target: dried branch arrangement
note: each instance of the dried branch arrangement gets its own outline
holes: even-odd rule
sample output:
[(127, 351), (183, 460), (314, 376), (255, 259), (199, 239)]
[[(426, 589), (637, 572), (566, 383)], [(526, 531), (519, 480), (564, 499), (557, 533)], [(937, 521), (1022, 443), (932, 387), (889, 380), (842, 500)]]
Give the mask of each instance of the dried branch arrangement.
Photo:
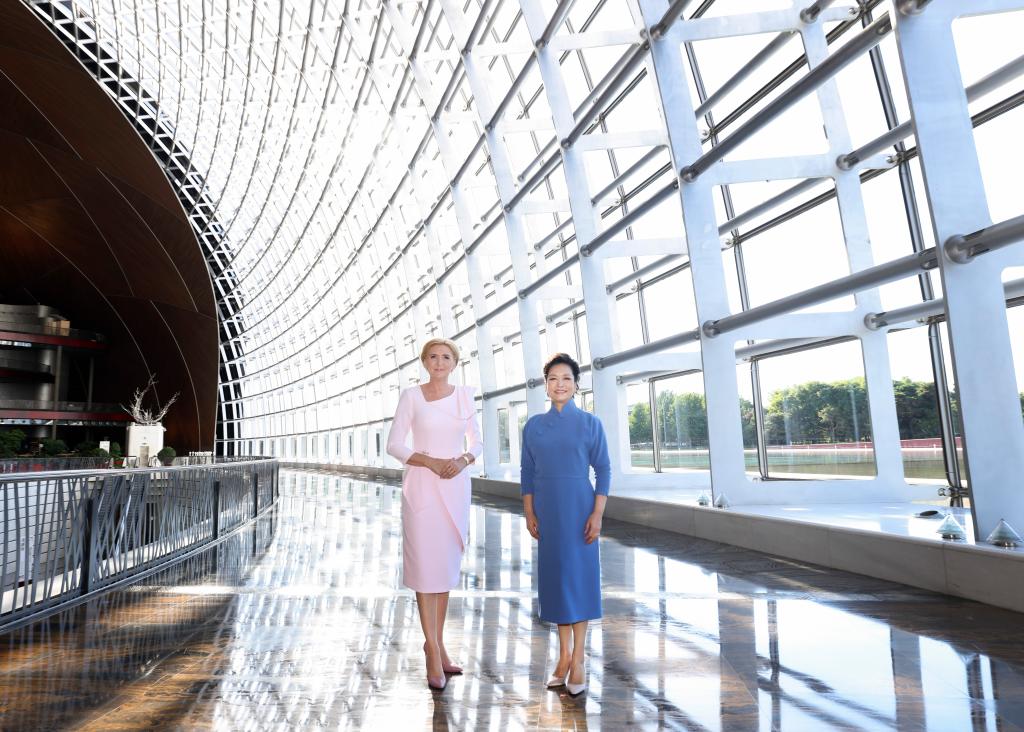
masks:
[(124, 410), (132, 417), (135, 423), (142, 425), (159, 425), (169, 409), (175, 402), (180, 394), (180, 392), (175, 393), (166, 403), (160, 411), (154, 415), (151, 410), (143, 408), (143, 401), (146, 394), (156, 386), (155, 375), (151, 375), (145, 388), (135, 390), (130, 406), (121, 405)]

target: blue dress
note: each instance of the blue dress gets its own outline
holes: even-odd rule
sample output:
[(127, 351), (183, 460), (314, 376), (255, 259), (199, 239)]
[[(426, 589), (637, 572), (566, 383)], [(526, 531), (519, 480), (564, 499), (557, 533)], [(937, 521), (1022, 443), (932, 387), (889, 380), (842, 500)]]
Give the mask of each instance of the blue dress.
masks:
[[(548, 412), (531, 418), (524, 427), (521, 454), (521, 493), (534, 495), (534, 509), (539, 524), (538, 567), (540, 619), (560, 625), (601, 618), (602, 614), (599, 542), (585, 544), (584, 533), (586, 522), (594, 507), (595, 494), (608, 495), (610, 482), (610, 463), (604, 430), (597, 417), (578, 408), (572, 399), (559, 411), (553, 405)], [(597, 488), (590, 481), (590, 466), (594, 468)]]

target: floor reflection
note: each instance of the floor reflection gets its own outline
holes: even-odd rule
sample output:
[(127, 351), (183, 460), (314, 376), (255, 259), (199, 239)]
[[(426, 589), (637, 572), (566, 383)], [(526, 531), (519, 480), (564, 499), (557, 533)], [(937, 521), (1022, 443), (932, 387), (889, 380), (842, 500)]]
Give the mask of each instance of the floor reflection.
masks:
[(0, 726), (4, 729), (278, 729), (825, 730), (1024, 730), (1024, 646), (1018, 614), (898, 585), (608, 520), (602, 545), (606, 617), (591, 633), (590, 689), (579, 699), (542, 687), (558, 645), (551, 628), (535, 620), (535, 550), (514, 502), (486, 498), (475, 504), (461, 587), (452, 595), (448, 647), (467, 667), (441, 694), (427, 690), (413, 597), (398, 588), (400, 563), (399, 493), (392, 485), (333, 475), (283, 472), (280, 505), (274, 517), (202, 555), (139, 585), (0, 638)]

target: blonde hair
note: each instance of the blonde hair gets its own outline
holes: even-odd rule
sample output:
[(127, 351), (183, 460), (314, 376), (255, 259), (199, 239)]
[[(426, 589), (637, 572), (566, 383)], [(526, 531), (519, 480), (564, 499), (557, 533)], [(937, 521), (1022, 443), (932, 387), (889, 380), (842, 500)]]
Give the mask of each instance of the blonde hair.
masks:
[(432, 338), (423, 345), (420, 356), (421, 363), (425, 363), (429, 351), (432, 347), (441, 345), (447, 347), (452, 353), (454, 357), (454, 361), (458, 363), (460, 359), (460, 352), (458, 347), (454, 341), (444, 338)]

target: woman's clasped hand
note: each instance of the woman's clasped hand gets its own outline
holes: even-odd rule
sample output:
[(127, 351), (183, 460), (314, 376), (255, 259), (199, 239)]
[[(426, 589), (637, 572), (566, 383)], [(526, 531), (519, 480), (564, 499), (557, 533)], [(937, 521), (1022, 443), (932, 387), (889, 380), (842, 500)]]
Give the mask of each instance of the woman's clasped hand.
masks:
[(436, 458), (430, 460), (427, 465), (428, 469), (442, 479), (451, 479), (458, 475), (468, 466), (468, 461), (462, 456), (448, 459)]

